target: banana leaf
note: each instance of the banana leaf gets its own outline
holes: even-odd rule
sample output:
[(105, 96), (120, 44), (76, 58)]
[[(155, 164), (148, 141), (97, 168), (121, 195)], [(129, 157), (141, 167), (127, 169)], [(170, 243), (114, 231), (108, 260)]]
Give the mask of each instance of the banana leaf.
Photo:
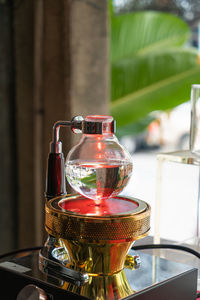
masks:
[[(133, 60), (129, 63), (127, 69), (125, 65), (115, 66), (113, 80), (117, 88), (115, 90), (114, 95), (118, 96), (111, 106), (112, 114), (117, 121), (118, 126), (126, 125), (143, 117), (149, 113), (156, 110), (166, 110), (190, 99), (190, 90), (192, 83), (200, 83), (200, 68), (197, 64), (197, 54), (190, 50), (180, 49), (176, 49), (176, 50), (148, 56), (142, 59)], [(125, 67), (127, 72), (123, 75), (126, 80), (121, 81), (120, 76), (124, 71)], [(138, 77), (135, 77), (135, 72), (137, 71)], [(147, 76), (142, 76), (143, 71)], [(128, 93), (124, 95), (125, 89)]]
[(143, 12), (118, 16), (112, 16), (111, 25), (112, 31), (111, 54), (111, 113), (117, 121), (117, 126), (126, 126), (146, 117), (151, 112), (157, 110), (166, 110), (186, 101), (190, 99), (190, 88), (193, 83), (200, 83), (200, 69), (197, 58), (198, 55), (197, 50), (191, 47), (186, 47), (185, 44), (188, 40), (189, 30), (188, 26), (183, 21), (176, 17), (165, 13), (151, 12)]
[(187, 42), (190, 32), (188, 25), (183, 21), (179, 18), (173, 15), (165, 13), (149, 11), (143, 12), (132, 13), (121, 15), (116, 16), (112, 14), (111, 19), (111, 61), (112, 63), (119, 60), (121, 58), (123, 59), (130, 56), (131, 57), (134, 55), (143, 55), (150, 52), (159, 51), (168, 47), (180, 46)]

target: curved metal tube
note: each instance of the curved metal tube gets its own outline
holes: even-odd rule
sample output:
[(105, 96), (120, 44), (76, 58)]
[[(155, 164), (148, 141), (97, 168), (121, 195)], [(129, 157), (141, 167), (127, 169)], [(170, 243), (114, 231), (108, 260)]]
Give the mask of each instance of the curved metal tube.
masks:
[(53, 143), (55, 143), (59, 142), (59, 139), (60, 127), (71, 127), (72, 125), (72, 121), (57, 121), (53, 126)]
[(61, 153), (62, 151), (62, 143), (59, 141), (60, 127), (71, 127), (72, 131), (75, 133), (83, 132), (82, 131), (82, 124), (83, 120), (84, 120), (82, 116), (74, 116), (71, 121), (57, 121), (53, 126), (53, 132), (52, 141), (50, 145), (50, 152), (53, 153)]

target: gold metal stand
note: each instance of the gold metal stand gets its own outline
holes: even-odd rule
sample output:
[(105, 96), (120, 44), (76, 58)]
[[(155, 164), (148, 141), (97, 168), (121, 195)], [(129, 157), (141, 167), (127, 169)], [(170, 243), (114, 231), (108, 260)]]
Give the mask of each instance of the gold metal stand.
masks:
[(150, 208), (148, 204), (142, 201), (136, 199), (124, 198), (124, 201), (130, 201), (138, 206), (131, 211), (115, 215), (95, 216), (97, 215), (83, 215), (66, 210), (63, 210), (59, 203), (65, 201), (70, 201), (79, 197), (79, 195), (69, 195), (67, 196), (54, 198), (46, 203), (46, 215), (45, 228), (49, 235), (55, 237), (55, 248), (63, 247), (67, 254), (62, 256), (66, 268), (83, 274), (86, 273), (90, 276), (88, 283), (80, 287), (70, 283), (65, 282), (62, 287), (69, 290), (92, 299), (120, 299), (133, 293), (128, 283), (123, 269), (125, 267), (134, 269), (138, 267), (139, 258), (137, 256), (133, 257), (127, 254), (134, 241), (144, 237), (148, 234), (150, 227)]

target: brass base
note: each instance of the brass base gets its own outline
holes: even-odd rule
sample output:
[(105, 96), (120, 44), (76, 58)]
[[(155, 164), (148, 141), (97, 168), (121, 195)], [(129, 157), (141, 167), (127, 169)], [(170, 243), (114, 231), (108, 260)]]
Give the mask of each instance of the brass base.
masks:
[[(125, 267), (134, 269), (138, 267), (137, 261), (136, 257), (126, 256), (135, 240), (145, 237), (148, 233), (150, 228), (150, 208), (148, 204), (137, 199), (125, 198), (119, 200), (133, 202), (136, 209), (116, 215), (111, 214), (106, 216), (92, 215), (83, 215), (62, 209), (59, 205), (59, 201), (69, 201), (77, 199), (80, 195), (67, 195), (69, 196), (54, 198), (46, 203), (46, 218), (45, 227), (50, 237), (45, 246), (47, 250), (46, 258), (41, 254), (40, 259), (41, 270), (45, 271), (45, 266), (49, 264), (51, 271), (55, 268), (48, 259), (52, 257), (58, 262), (65, 268), (68, 273), (71, 269), (75, 277), (84, 279), (85, 273), (89, 276), (87, 284), (75, 284), (64, 281), (62, 288), (80, 295), (85, 296), (91, 299), (120, 299), (125, 297), (134, 293), (129, 285), (124, 272)], [(61, 253), (60, 258), (53, 256), (56, 251)], [(56, 273), (58, 267), (55, 265)]]
[(79, 195), (70, 195), (68, 196), (55, 198), (46, 203), (46, 223), (45, 228), (50, 235), (55, 237), (60, 245), (64, 247), (69, 257), (69, 267), (73, 269), (98, 275), (110, 275), (118, 272), (123, 269), (127, 254), (134, 241), (148, 235), (150, 227), (150, 206), (141, 200), (128, 198), (128, 200), (138, 204), (137, 209), (120, 215), (98, 216), (94, 216), (82, 215), (61, 209), (59, 205), (59, 201), (66, 201), (80, 197)]

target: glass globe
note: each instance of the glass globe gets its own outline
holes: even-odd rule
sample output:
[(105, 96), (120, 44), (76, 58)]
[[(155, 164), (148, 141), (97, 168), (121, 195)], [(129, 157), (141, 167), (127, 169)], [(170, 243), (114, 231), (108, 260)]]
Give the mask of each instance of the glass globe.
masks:
[(67, 180), (74, 190), (85, 197), (95, 200), (97, 204), (102, 200), (118, 195), (124, 188), (127, 184), (132, 172), (132, 159), (128, 152), (119, 144), (118, 140), (114, 134), (113, 118), (109, 116), (87, 116), (84, 121), (83, 134), (78, 144), (72, 148), (67, 157), (65, 167)]

